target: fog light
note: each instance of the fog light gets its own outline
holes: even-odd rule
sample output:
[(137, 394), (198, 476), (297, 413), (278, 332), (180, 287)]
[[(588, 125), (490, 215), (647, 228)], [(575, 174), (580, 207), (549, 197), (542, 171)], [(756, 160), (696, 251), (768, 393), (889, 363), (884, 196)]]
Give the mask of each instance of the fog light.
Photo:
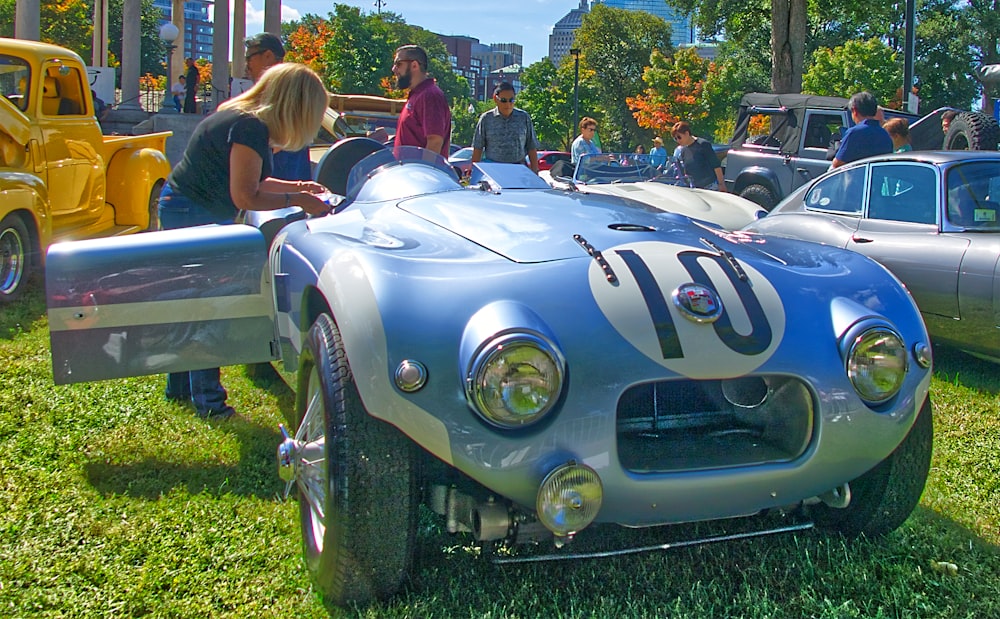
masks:
[(558, 536), (572, 535), (588, 526), (596, 517), (602, 504), (603, 490), (600, 478), (594, 470), (583, 464), (569, 462), (550, 472), (543, 481), (537, 495), (536, 508), (538, 516), (543, 525)]

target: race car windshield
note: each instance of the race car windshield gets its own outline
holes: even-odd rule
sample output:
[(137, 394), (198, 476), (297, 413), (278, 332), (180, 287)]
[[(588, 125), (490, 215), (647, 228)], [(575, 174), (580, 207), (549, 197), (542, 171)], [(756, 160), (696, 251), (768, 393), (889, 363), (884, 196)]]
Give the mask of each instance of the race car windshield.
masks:
[[(453, 169), (441, 155), (419, 147), (402, 146), (395, 153), (389, 148), (379, 150), (367, 156), (352, 168), (348, 178), (347, 191), (347, 198), (363, 202), (387, 200), (463, 188)], [(401, 168), (406, 167), (406, 174), (391, 174), (392, 178), (391, 182), (380, 182), (379, 177), (388, 177), (387, 172)]]
[(589, 185), (654, 181), (675, 185), (691, 186), (679, 160), (673, 157), (662, 156), (658, 159), (650, 154), (628, 153), (606, 153), (582, 156), (576, 169), (575, 182)]

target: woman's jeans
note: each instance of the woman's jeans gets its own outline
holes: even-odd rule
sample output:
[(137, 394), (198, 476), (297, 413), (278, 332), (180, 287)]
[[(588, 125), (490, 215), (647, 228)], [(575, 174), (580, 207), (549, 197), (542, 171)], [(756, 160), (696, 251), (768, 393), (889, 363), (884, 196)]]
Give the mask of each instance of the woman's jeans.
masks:
[[(166, 397), (172, 400), (193, 401), (198, 416), (205, 417), (224, 410), (226, 406), (227, 393), (220, 383), (220, 368), (213, 368), (167, 374)], [(161, 229), (175, 229), (215, 223), (220, 224), (233, 224), (233, 218), (221, 220), (211, 213), (182, 194), (173, 190), (168, 182), (162, 190), (159, 202), (158, 212)]]

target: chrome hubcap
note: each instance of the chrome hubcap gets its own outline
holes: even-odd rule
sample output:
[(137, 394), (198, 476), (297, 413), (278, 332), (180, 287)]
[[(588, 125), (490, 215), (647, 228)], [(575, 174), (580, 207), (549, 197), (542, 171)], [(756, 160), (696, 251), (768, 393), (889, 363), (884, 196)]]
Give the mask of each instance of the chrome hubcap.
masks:
[(15, 289), (20, 282), (23, 273), (24, 265), (23, 261), (24, 251), (23, 241), (15, 230), (7, 229), (0, 232), (0, 294), (6, 294)]
[(318, 372), (314, 367), (310, 374), (307, 407), (294, 437), (289, 436), (283, 425), (279, 426), (283, 439), (277, 448), (278, 475), (286, 482), (285, 495), (287, 499), (293, 485), (297, 487), (300, 499), (308, 506), (313, 536), (317, 546), (321, 547), (325, 531), (325, 509), (328, 480), (327, 476), (324, 417), (323, 403)]

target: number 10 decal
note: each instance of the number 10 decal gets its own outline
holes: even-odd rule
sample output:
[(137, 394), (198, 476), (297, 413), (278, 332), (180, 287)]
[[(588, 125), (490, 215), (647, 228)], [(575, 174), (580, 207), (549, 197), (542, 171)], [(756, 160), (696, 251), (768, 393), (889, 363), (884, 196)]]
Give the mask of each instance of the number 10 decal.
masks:
[(620, 278), (619, 285), (610, 285), (592, 265), (590, 277), (591, 289), (601, 310), (622, 336), (653, 360), (684, 375), (696, 378), (716, 378), (743, 374), (751, 371), (769, 358), (782, 339), (785, 321), (783, 306), (775, 290), (765, 278), (749, 265), (741, 264), (746, 274), (741, 278), (725, 256), (694, 250), (687, 245), (660, 242), (631, 244), (603, 252)]

